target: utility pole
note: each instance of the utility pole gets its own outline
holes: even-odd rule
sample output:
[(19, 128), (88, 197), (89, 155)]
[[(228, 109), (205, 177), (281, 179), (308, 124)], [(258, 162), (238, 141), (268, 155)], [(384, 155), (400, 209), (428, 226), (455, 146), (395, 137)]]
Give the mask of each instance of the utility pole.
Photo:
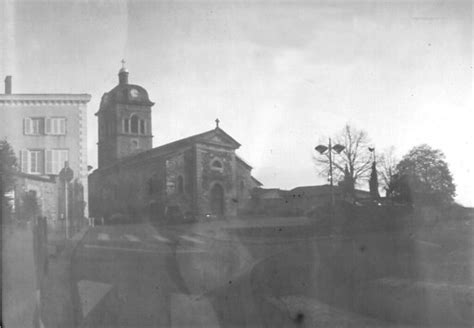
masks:
[(65, 210), (66, 232), (66, 239), (70, 239), (70, 227), (68, 205), (68, 188), (69, 182), (73, 179), (74, 175), (73, 169), (69, 168), (69, 166), (68, 161), (65, 161), (64, 166), (65, 167), (61, 170), (59, 174), (60, 180), (64, 182), (65, 198)]

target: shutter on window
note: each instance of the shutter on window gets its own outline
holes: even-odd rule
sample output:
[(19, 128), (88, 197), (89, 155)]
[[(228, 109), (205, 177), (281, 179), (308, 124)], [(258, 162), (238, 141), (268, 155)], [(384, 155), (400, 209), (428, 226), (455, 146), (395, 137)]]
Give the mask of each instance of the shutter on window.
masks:
[(30, 135), (32, 132), (32, 123), (30, 118), (24, 118), (24, 134), (26, 135)]
[(51, 129), (51, 125), (52, 121), (50, 118), (46, 118), (45, 121), (45, 134), (50, 134), (52, 133)]
[(53, 150), (52, 153), (52, 166), (53, 174), (57, 174), (60, 172), (61, 168), (60, 163), (59, 165), (60, 160), (59, 159), (59, 151), (57, 150)]
[(37, 161), (38, 165), (38, 171), (40, 174), (44, 174), (45, 170), (45, 155), (44, 151), (39, 151), (38, 153), (38, 157)]
[(21, 150), (20, 153), (21, 171), (25, 173), (29, 173), (29, 154), (27, 150)]
[(54, 174), (57, 172), (53, 172), (53, 157), (52, 150), (46, 150), (45, 153), (45, 173), (48, 174)]
[(65, 135), (66, 133), (66, 120), (67, 119), (63, 118), (61, 119), (60, 120), (60, 128), (59, 130), (61, 135)]

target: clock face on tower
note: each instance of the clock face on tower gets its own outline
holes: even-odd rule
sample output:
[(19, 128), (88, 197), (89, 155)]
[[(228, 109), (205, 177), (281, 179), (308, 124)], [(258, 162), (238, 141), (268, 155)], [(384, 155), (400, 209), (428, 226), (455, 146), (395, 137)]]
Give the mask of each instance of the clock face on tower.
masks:
[(136, 89), (131, 89), (130, 92), (130, 96), (133, 98), (138, 98), (139, 94), (138, 90)]

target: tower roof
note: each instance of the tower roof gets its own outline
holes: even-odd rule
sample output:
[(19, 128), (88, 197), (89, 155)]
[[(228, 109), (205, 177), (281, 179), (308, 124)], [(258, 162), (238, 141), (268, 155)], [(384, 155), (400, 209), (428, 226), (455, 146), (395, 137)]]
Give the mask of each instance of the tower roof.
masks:
[(99, 111), (104, 110), (111, 108), (116, 104), (132, 104), (146, 106), (152, 106), (155, 104), (150, 101), (147, 91), (141, 86), (133, 84), (129, 84), (128, 79), (129, 71), (125, 66), (125, 62), (126, 61), (122, 60), (122, 67), (119, 71), (119, 84), (112, 89), (108, 92), (103, 94), (101, 101)]

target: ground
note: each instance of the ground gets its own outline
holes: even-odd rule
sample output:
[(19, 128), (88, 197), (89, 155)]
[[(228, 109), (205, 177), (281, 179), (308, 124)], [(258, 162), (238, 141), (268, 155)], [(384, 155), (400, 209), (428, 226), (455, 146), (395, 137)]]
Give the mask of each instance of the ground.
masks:
[(250, 218), (168, 226), (155, 226), (148, 223), (89, 227), (78, 239), (70, 255), (51, 258), (50, 278), (62, 260), (65, 275), (55, 281), (63, 281), (65, 287), (59, 289), (56, 300), (53, 293), (48, 294), (48, 302), (43, 309), (43, 318), (47, 327), (65, 327), (67, 320), (57, 325), (58, 307), (62, 308), (69, 322), (77, 323), (79, 327), (153, 327), (160, 326), (183, 327), (191, 326), (206, 327), (286, 327), (295, 326), (318, 327), (351, 327), (472, 326), (473, 321), (472, 228), (471, 221), (415, 226), (405, 231), (389, 232), (368, 232), (352, 236), (346, 236), (320, 229), (309, 218)]

